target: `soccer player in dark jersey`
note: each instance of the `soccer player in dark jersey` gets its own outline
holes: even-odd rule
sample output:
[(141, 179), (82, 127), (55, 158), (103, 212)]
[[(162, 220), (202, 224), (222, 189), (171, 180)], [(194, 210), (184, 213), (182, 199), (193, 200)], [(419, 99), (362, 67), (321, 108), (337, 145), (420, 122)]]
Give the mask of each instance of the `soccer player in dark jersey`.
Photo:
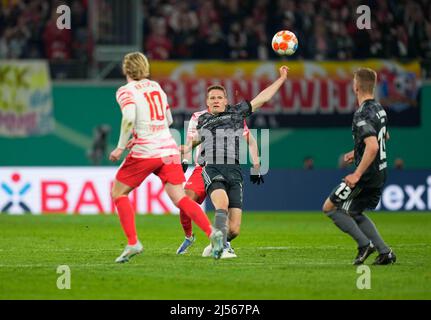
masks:
[[(184, 187), (187, 196), (199, 204), (203, 202), (207, 196), (204, 181), (202, 175), (203, 167), (198, 164), (198, 157), (200, 153), (200, 146), (197, 146), (193, 159), (195, 163), (195, 167), (192, 174), (188, 179)], [(259, 150), (257, 142), (252, 133), (249, 129), (245, 120), (244, 121), (243, 139), (247, 142), (255, 174), (250, 174), (250, 181), (255, 184), (259, 185), (265, 181), (260, 174), (260, 165)], [(224, 250), (220, 258), (223, 259), (237, 257), (233, 249), (230, 245), (230, 240), (234, 239), (240, 233), (241, 217), (242, 212), (238, 212), (238, 210), (233, 208), (229, 208), (228, 217), (228, 243), (229, 247), (228, 250)], [(196, 239), (192, 231), (192, 220), (180, 209), (180, 221), (185, 234), (185, 239), (177, 250), (177, 254), (185, 254), (194, 243)], [(186, 146), (190, 147), (194, 139), (198, 134), (197, 128), (198, 122), (198, 118), (204, 113), (208, 112), (213, 113), (211, 105), (204, 110), (196, 112), (191, 117), (187, 131)], [(221, 90), (225, 98), (224, 104), (228, 105), (227, 93), (225, 88), (220, 85), (212, 85), (207, 88), (207, 100), (214, 94), (219, 94)], [(188, 167), (188, 163), (192, 158), (192, 153), (183, 155), (182, 163), (184, 173)], [(212, 245), (207, 246), (202, 254), (203, 257), (210, 257), (212, 253)]]
[[(207, 105), (213, 111), (199, 115), (197, 128), (199, 135), (193, 143), (193, 148), (201, 143), (201, 149), (198, 161), (199, 165), (203, 166), (202, 175), (206, 190), (215, 208), (215, 226), (223, 232), (224, 249), (228, 251), (228, 227), (227, 220), (229, 211), (237, 216), (241, 217), (243, 194), (243, 179), (240, 166), (239, 143), (243, 137), (244, 119), (260, 108), (265, 103), (270, 100), (284, 83), (287, 78), (288, 69), (285, 65), (279, 69), (280, 77), (255, 97), (251, 102), (245, 101), (233, 106), (225, 105), (226, 97), (223, 90), (213, 90), (208, 94)], [(223, 250), (214, 250), (211, 254), (218, 259), (222, 254)], [(190, 149), (184, 149), (184, 153), (190, 152)]]
[(376, 249), (379, 254), (373, 264), (378, 265), (383, 265), (395, 263), (396, 257), (392, 250), (386, 245), (373, 223), (363, 212), (368, 209), (374, 210), (379, 202), (387, 174), (386, 149), (385, 142), (389, 137), (387, 130), (388, 119), (385, 111), (382, 107), (374, 98), (377, 76), (374, 70), (367, 68), (361, 68), (354, 73), (353, 87), (359, 106), (353, 117), (352, 131), (354, 142), (354, 150), (344, 155), (344, 160), (349, 163), (355, 162), (356, 169), (353, 173), (346, 176), (343, 180), (333, 191), (323, 205), (323, 210), (339, 229), (351, 236), (358, 243), (358, 253), (354, 261), (354, 265), (361, 265)]

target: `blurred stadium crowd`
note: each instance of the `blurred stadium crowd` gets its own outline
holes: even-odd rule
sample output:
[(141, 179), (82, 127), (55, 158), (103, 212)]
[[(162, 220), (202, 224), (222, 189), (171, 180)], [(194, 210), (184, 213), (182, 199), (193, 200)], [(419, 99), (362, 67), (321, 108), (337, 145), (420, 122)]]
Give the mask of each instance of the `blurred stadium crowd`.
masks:
[[(431, 59), (431, 0), (376, 0), (372, 1), (346, 0), (280, 0), (276, 1), (264, 0), (153, 0), (142, 1), (144, 14), (143, 28), (144, 40), (143, 47), (151, 59), (270, 59), (274, 57), (270, 47), (271, 36), (280, 29), (289, 29), (296, 33), (300, 41), (300, 48), (294, 58), (318, 60), (330, 59), (393, 58), (414, 58)], [(52, 60), (91, 60), (93, 46), (91, 37), (88, 15), (88, 0), (0, 0), (0, 58), (46, 58)], [(56, 27), (56, 7), (61, 4), (69, 4), (72, 14), (72, 29), (59, 31)], [(359, 30), (356, 26), (357, 15), (356, 8), (362, 4), (370, 5), (372, 15), (372, 30)], [(109, 0), (99, 0), (105, 3), (109, 7)]]
[[(0, 0), (0, 59), (33, 59), (44, 58), (52, 60), (67, 60), (74, 59), (87, 60), (92, 56), (91, 44), (87, 14), (87, 0), (64, 1), (42, 0)], [(70, 6), (72, 23), (71, 30), (59, 30), (56, 25), (57, 19), (59, 15), (56, 11), (57, 7), (62, 4), (66, 4)]]
[[(277, 31), (285, 29), (293, 31), (300, 40), (300, 48), (294, 57), (317, 60), (330, 59), (350, 59), (374, 57), (379, 58), (431, 58), (431, 1), (427, 0), (408, 1), (396, 0), (363, 1), (353, 0), (280, 0), (276, 1), (264, 0), (213, 0), (189, 1), (157, 0), (145, 2), (145, 16), (151, 17), (145, 21), (145, 49), (151, 57), (157, 59), (182, 58), (266, 59), (272, 56), (270, 45), (272, 37)], [(355, 9), (362, 4), (367, 4), (371, 7), (372, 19), (371, 30), (358, 30), (356, 23), (358, 16)]]

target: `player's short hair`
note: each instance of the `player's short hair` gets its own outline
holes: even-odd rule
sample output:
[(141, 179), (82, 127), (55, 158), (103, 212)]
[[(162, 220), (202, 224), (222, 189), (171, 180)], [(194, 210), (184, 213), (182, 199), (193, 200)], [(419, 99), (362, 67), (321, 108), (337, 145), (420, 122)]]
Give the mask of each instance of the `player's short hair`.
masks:
[(133, 52), (128, 54), (124, 57), (122, 69), (125, 76), (129, 76), (132, 79), (138, 81), (149, 77), (150, 73), (150, 66), (148, 60), (145, 55), (139, 52)]
[(354, 77), (356, 80), (360, 90), (363, 92), (369, 93), (373, 93), (377, 83), (377, 73), (373, 70), (369, 68), (360, 68), (354, 72)]
[(223, 91), (223, 92), (226, 98), (227, 96), (227, 92), (224, 86), (220, 85), (212, 85), (207, 88), (207, 97), (208, 97), (210, 92), (214, 90), (218, 90)]

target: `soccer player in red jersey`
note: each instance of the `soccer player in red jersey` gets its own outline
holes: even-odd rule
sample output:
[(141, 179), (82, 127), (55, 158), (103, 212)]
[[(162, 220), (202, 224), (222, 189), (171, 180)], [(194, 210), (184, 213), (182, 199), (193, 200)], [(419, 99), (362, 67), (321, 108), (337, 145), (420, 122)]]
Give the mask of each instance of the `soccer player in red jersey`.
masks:
[(129, 193), (143, 182), (149, 174), (153, 173), (160, 178), (168, 195), (176, 206), (192, 219), (206, 234), (210, 239), (216, 251), (221, 251), (223, 247), (222, 236), (221, 232), (213, 228), (208, 218), (198, 204), (185, 195), (182, 184), (185, 180), (178, 147), (168, 128), (172, 123), (172, 117), (169, 107), (166, 94), (157, 82), (148, 79), (150, 67), (148, 60), (142, 53), (137, 52), (126, 55), (123, 62), (123, 71), (128, 83), (117, 90), (116, 97), (122, 112), (121, 131), (117, 148), (110, 155), (110, 160), (114, 162), (119, 160), (127, 145), (129, 137), (133, 133), (133, 141), (130, 152), (118, 170), (111, 193), (112, 198), (116, 206), (122, 227), (128, 240), (128, 244), (123, 252), (115, 261), (119, 263), (127, 262), (130, 258), (143, 251), (143, 246), (138, 240), (135, 223), (135, 212), (128, 197)]

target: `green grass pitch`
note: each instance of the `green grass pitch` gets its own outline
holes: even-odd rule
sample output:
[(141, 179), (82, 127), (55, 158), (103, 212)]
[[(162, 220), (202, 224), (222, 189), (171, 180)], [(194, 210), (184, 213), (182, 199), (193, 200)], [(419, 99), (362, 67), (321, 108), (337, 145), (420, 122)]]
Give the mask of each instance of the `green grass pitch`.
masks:
[[(0, 299), (232, 299), (431, 299), (431, 215), (427, 213), (376, 213), (370, 214), (385, 239), (397, 254), (398, 260), (394, 266), (371, 266), (371, 289), (359, 290), (356, 285), (359, 274), (351, 263), (356, 253), (354, 242), (346, 235), (340, 232), (327, 217), (318, 213), (245, 213), (243, 217), (242, 234), (232, 243), (238, 255), (237, 259), (216, 261), (211, 258), (202, 258), (201, 254), (208, 241), (202, 232), (194, 227), (198, 240), (186, 256), (176, 256), (175, 252), (183, 238), (178, 216), (137, 216), (138, 233), (145, 249), (144, 253), (134, 258), (128, 264), (118, 265), (113, 261), (120, 253), (126, 243), (117, 216), (14, 216), (0, 215)], [(69, 265), (71, 272), (71, 290), (58, 290), (56, 283), (60, 275), (56, 273), (58, 265)], [(374, 259), (374, 255), (366, 262), (369, 266)]]

